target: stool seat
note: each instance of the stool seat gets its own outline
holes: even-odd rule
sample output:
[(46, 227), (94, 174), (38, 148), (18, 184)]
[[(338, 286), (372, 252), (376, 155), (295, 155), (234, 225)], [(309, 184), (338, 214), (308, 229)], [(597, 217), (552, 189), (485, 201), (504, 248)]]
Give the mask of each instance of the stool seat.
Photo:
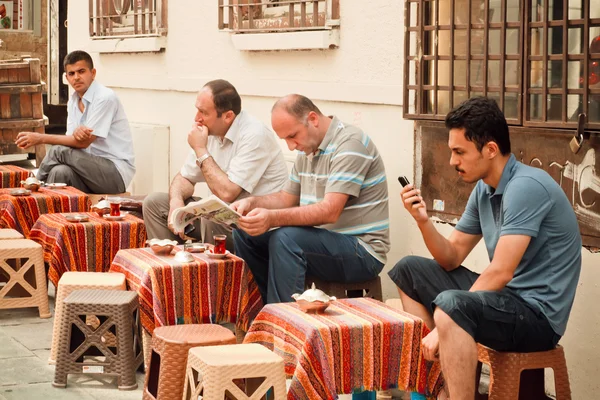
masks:
[[(489, 400), (530, 400), (547, 399), (544, 390), (544, 368), (552, 368), (554, 373), (556, 400), (571, 400), (571, 393), (563, 347), (559, 345), (554, 349), (546, 351), (525, 353), (509, 352), (499, 352), (478, 343), (478, 359), (480, 363), (488, 364), (490, 368)], [(533, 375), (520, 374), (531, 370), (538, 372), (539, 380)]]
[[(143, 354), (141, 345), (138, 303), (138, 296), (136, 292), (112, 290), (76, 290), (63, 301), (64, 313), (60, 326), (55, 375), (53, 386), (66, 388), (68, 374), (79, 373), (95, 373), (117, 375), (119, 390), (132, 390), (137, 388), (135, 373), (142, 363)], [(95, 316), (99, 322), (98, 328), (85, 323), (85, 316)], [(104, 335), (110, 331), (115, 337), (114, 346), (107, 342)]]
[(185, 379), (186, 362), (189, 349), (193, 347), (230, 344), (236, 344), (236, 337), (230, 330), (219, 325), (211, 324), (191, 324), (187, 325), (164, 326), (155, 329), (152, 340), (152, 353), (150, 359), (150, 364), (147, 371), (143, 395), (143, 400), (178, 400), (182, 398)]
[(56, 359), (56, 350), (58, 346), (59, 336), (59, 331), (62, 321), (63, 302), (66, 297), (76, 290), (87, 289), (122, 290), (126, 290), (126, 278), (124, 274), (120, 273), (84, 272), (70, 272), (64, 272), (59, 281), (56, 294), (55, 307), (55, 317), (53, 327), (53, 333), (49, 364), (54, 364)]
[(348, 283), (324, 281), (313, 276), (307, 275), (305, 279), (305, 290), (311, 287), (312, 283), (315, 283), (316, 288), (321, 289), (330, 296), (334, 296), (339, 299), (358, 297), (369, 297), (382, 302), (382, 290), (381, 281), (379, 276), (369, 281)]
[(0, 229), (0, 240), (20, 239), (24, 239), (24, 236), (19, 232), (13, 229), (7, 229), (9, 228), (5, 229)]
[[(274, 399), (282, 399), (286, 397), (284, 362), (281, 357), (259, 344), (238, 344), (221, 346), (197, 347), (190, 349), (188, 356), (187, 373), (184, 392), (184, 399), (195, 399), (202, 395), (203, 400), (222, 400), (226, 395), (229, 400), (258, 400), (264, 397), (272, 387)], [(246, 379), (245, 393), (234, 380), (237, 381), (241, 379)]]
[(40, 318), (51, 318), (49, 309), (45, 267), (43, 259), (43, 251), (41, 245), (29, 239), (13, 239), (11, 240), (0, 240), (0, 283), (7, 283), (0, 287), (0, 309), (8, 309), (34, 307), (38, 308)]

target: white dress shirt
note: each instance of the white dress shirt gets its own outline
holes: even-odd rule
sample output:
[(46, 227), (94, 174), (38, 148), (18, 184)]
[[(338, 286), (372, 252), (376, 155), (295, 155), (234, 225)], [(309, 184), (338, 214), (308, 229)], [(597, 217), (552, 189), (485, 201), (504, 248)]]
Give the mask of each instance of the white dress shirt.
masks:
[(110, 160), (114, 163), (120, 174), (126, 187), (129, 185), (135, 173), (133, 143), (128, 121), (123, 107), (113, 90), (93, 81), (83, 97), (84, 110), (83, 114), (78, 107), (79, 95), (75, 91), (68, 102), (67, 135), (71, 135), (80, 124), (94, 130), (92, 133), (96, 138), (85, 151), (93, 155), (102, 157)]
[[(287, 180), (288, 172), (282, 152), (273, 133), (261, 122), (246, 112), (242, 111), (237, 116), (223, 139), (210, 135), (208, 139), (207, 149), (216, 163), (227, 175), (230, 181), (238, 185), (245, 191), (239, 197), (250, 194), (254, 196), (260, 196), (280, 191)], [(194, 184), (205, 181), (202, 171), (196, 163), (196, 153), (191, 150), (180, 172), (182, 176)]]

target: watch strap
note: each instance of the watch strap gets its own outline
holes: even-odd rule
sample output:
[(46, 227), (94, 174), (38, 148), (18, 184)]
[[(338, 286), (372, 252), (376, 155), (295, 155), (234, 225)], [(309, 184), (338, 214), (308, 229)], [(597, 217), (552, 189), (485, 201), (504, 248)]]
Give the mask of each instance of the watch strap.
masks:
[(197, 158), (196, 161), (197, 165), (201, 168), (204, 161), (210, 157), (212, 156), (208, 152), (203, 155)]

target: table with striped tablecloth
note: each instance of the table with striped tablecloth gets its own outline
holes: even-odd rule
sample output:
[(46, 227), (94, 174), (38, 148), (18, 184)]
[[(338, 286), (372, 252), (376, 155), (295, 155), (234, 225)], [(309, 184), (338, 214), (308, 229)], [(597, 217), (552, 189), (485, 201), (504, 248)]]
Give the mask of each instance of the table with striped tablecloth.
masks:
[[(247, 331), (251, 321), (258, 313), (262, 306), (262, 300), (253, 276), (241, 258), (231, 255), (222, 260), (212, 259), (202, 253), (193, 253), (194, 261), (184, 263), (176, 261), (172, 255), (162, 256), (154, 254), (150, 248), (119, 250), (109, 271), (125, 273), (129, 290), (136, 290), (139, 296), (142, 326), (151, 335), (156, 327), (168, 325), (232, 322), (243, 331)], [(179, 245), (173, 252), (181, 250)]]
[(404, 312), (396, 310), (376, 300), (364, 298), (336, 300), (321, 314), (308, 314), (299, 309), (296, 303), (267, 304), (254, 320), (243, 343), (260, 343), (284, 358), (286, 375), (292, 380), (287, 399), (336, 399), (337, 395), (395, 388), (422, 393), (435, 398), (443, 384), (439, 363), (425, 361), (421, 353), (421, 340), (429, 331), (421, 319)]
[(39, 217), (44, 214), (71, 212), (85, 212), (90, 210), (91, 202), (88, 195), (72, 187), (59, 188), (61, 189), (40, 188), (38, 192), (33, 192), (28, 196), (14, 196), (9, 193), (15, 189), (0, 189), (0, 228), (12, 228), (22, 233), (25, 237), (29, 237), (30, 230)]
[(50, 280), (56, 287), (60, 278), (64, 272), (71, 271), (96, 272), (108, 272), (115, 256), (120, 249), (144, 247), (146, 239), (146, 230), (142, 219), (131, 215), (126, 215), (122, 221), (109, 221), (92, 212), (87, 213), (79, 213), (90, 217), (88, 222), (68, 222), (64, 214), (50, 214), (42, 215), (32, 228), (29, 237), (42, 245), (44, 252), (44, 260), (49, 266), (48, 276)]
[(0, 188), (17, 188), (21, 186), (21, 181), (26, 180), (29, 176), (30, 172), (26, 169), (13, 165), (4, 164), (0, 166)]

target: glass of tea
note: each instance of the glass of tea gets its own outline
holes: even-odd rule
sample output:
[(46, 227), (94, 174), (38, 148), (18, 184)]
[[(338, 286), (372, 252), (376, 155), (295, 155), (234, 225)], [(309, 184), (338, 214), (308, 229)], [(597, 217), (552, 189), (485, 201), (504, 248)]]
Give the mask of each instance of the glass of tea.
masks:
[(119, 201), (111, 200), (110, 202), (109, 200), (110, 208), (110, 216), (120, 216), (120, 203)]
[(215, 235), (213, 236), (214, 242), (214, 246), (213, 253), (216, 254), (225, 254), (226, 252), (226, 235)]

